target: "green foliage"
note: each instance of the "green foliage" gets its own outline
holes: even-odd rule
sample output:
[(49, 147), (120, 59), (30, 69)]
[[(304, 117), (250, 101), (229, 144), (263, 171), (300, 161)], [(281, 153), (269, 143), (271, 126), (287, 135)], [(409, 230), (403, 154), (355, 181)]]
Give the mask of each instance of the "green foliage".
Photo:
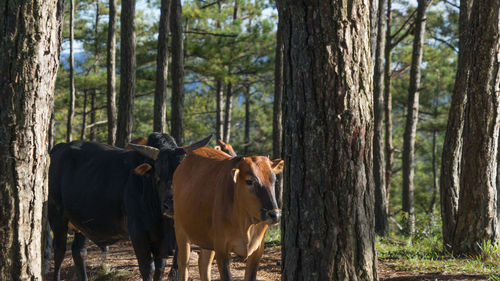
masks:
[(97, 281), (114, 281), (127, 280), (133, 276), (134, 272), (122, 269), (118, 269), (111, 267), (107, 264), (103, 264), (96, 272), (91, 275), (90, 280)]
[(273, 225), (269, 227), (266, 233), (264, 240), (266, 243), (270, 243), (276, 245), (281, 245), (281, 233), (280, 226), (279, 224), (277, 225)]

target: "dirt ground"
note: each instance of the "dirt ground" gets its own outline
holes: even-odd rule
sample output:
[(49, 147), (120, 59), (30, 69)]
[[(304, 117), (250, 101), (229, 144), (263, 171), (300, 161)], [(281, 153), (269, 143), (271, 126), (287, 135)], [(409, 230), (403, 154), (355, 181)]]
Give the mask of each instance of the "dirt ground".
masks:
[[(456, 275), (444, 275), (440, 273), (423, 273), (403, 271), (397, 271), (388, 264), (381, 261), (379, 264), (378, 272), (380, 281), (405, 281), (428, 280), (488, 280), (488, 276)], [(135, 256), (130, 242), (121, 242), (111, 246), (106, 262), (111, 270), (128, 271), (130, 277), (118, 279), (130, 281), (141, 280)], [(266, 247), (264, 255), (261, 261), (258, 273), (258, 280), (265, 281), (273, 281), (280, 280), (281, 276), (280, 272), (281, 250), (279, 246), (270, 245)], [(87, 269), (90, 280), (94, 280), (98, 271), (102, 267), (103, 253), (93, 244), (88, 247)], [(63, 262), (61, 274), (62, 280), (77, 280), (73, 265), (70, 249), (69, 249)], [(244, 275), (245, 263), (237, 257), (233, 257), (231, 267), (231, 271), (235, 280), (243, 280)], [(200, 280), (197, 265), (197, 248), (193, 247), (190, 262), (189, 275), (192, 280)], [(218, 273), (215, 261), (212, 267), (212, 278), (218, 281)], [(163, 280), (167, 280), (167, 276), (173, 259), (169, 257)], [(53, 272), (53, 265), (45, 277), (45, 280), (52, 280)]]

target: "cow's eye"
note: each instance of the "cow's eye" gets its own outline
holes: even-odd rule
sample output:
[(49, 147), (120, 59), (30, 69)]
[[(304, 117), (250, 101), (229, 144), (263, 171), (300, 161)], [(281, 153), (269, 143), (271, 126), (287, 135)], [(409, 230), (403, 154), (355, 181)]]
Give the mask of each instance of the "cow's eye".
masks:
[(246, 184), (249, 185), (253, 185), (253, 180), (246, 180)]

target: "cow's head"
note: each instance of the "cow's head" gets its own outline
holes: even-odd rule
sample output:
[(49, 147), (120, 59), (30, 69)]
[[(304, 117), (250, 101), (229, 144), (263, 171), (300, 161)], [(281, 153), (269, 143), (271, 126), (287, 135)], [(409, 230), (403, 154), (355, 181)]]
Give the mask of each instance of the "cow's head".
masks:
[(152, 146), (132, 144), (129, 144), (132, 149), (153, 160), (153, 166), (146, 163), (139, 166), (133, 171), (139, 175), (144, 175), (153, 172), (159, 197), (161, 201), (161, 208), (162, 214), (172, 217), (173, 213), (173, 206), (172, 185), (173, 173), (185, 157), (188, 152), (204, 146), (209, 142), (212, 136), (211, 135), (206, 138), (190, 145), (182, 147), (177, 147), (176, 145), (164, 146), (160, 149)]
[(259, 156), (252, 156), (250, 157), (241, 157), (236, 166), (232, 171), (232, 175), (235, 185), (235, 199), (240, 206), (246, 209), (246, 213), (250, 215), (254, 221), (259, 221), (271, 224), (279, 223), (281, 216), (281, 210), (278, 208), (275, 196), (275, 187), (276, 175), (281, 173), (284, 165), (284, 161), (280, 159), (271, 160), (267, 157)]
[(229, 143), (224, 143), (221, 139), (217, 140), (217, 144), (218, 144), (215, 148), (215, 149), (220, 150), (224, 152), (233, 157), (237, 156), (237, 155), (233, 148)]

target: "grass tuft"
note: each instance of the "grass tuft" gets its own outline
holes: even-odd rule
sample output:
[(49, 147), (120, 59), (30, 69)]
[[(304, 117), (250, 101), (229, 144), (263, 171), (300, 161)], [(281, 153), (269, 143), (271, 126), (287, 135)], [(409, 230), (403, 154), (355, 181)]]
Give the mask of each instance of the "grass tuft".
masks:
[(119, 281), (128, 279), (134, 275), (134, 273), (130, 271), (113, 268), (106, 264), (103, 264), (93, 275), (91, 279), (91, 280), (98, 281)]

